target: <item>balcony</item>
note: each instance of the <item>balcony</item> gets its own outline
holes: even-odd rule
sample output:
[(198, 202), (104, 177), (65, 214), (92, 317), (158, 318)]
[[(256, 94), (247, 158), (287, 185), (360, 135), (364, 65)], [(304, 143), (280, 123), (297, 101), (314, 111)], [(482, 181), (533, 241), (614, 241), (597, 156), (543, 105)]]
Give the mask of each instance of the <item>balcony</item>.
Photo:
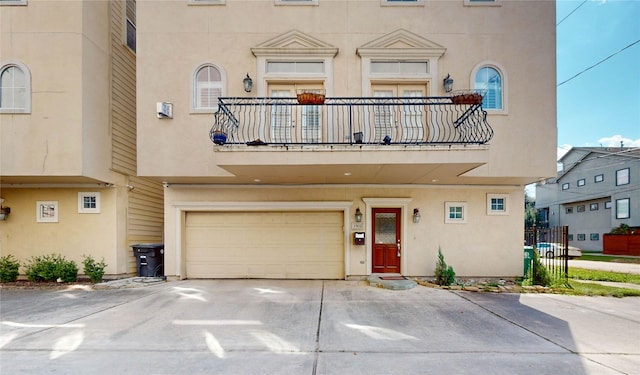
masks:
[(492, 139), (493, 131), (487, 120), (487, 113), (482, 109), (481, 100), (468, 100), (461, 95), (442, 97), (361, 97), (325, 98), (312, 104), (301, 104), (296, 97), (288, 98), (269, 97), (259, 98), (219, 98), (219, 108), (210, 132), (210, 139), (219, 146), (234, 145), (258, 146), (353, 145), (363, 147), (370, 145), (403, 145), (408, 147), (431, 145), (484, 145)]

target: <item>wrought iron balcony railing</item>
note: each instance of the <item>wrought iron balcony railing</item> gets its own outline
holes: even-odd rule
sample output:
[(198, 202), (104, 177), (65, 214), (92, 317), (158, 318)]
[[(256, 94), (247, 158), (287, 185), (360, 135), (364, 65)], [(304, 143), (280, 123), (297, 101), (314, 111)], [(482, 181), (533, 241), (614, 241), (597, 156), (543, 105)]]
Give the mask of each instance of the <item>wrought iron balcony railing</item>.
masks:
[(405, 145), (450, 144), (485, 144), (493, 137), (493, 130), (486, 120), (487, 116), (480, 103), (466, 104), (454, 104), (453, 97), (327, 98), (320, 104), (301, 104), (294, 98), (220, 98), (218, 111), (210, 135), (211, 140), (216, 144), (279, 145), (399, 144)]

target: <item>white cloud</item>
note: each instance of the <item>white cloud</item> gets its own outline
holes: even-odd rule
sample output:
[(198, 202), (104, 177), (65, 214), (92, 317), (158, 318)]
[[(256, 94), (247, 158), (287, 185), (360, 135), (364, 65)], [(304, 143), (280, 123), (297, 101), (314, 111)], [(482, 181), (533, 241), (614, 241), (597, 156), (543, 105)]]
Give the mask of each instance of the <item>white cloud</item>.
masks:
[(573, 146), (568, 144), (563, 144), (565, 145), (559, 145), (557, 148), (557, 160), (558, 160), (566, 154)]
[(620, 147), (622, 142), (625, 147), (640, 147), (640, 139), (633, 140), (628, 138), (626, 138), (620, 135), (615, 135), (599, 139), (598, 142), (600, 144), (604, 147)]

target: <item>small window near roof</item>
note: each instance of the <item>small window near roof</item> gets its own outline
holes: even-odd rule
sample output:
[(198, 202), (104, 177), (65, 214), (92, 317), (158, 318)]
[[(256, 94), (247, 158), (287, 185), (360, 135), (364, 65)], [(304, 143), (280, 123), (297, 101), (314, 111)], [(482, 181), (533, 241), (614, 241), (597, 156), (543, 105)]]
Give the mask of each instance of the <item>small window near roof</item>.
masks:
[(596, 183), (603, 182), (604, 180), (604, 176), (603, 174), (599, 174), (599, 175), (594, 176), (594, 182)]
[(597, 203), (594, 203), (590, 204), (590, 209), (591, 211), (595, 211), (599, 209), (599, 204)]
[(605, 209), (611, 209), (612, 207), (612, 202), (610, 201), (606, 201), (604, 205)]
[(577, 186), (580, 187), (585, 186), (586, 182), (586, 180), (585, 179), (581, 179), (577, 181)]
[(590, 240), (593, 241), (598, 241), (599, 239), (599, 233), (591, 233), (590, 236)]
[(562, 184), (562, 190), (568, 190), (570, 185), (569, 183), (566, 183)]
[(573, 207), (567, 207), (566, 210), (566, 214), (573, 214), (574, 210), (573, 211)]
[(584, 234), (578, 234), (577, 236), (577, 240), (580, 241), (585, 241), (586, 239), (586, 235)]
[(625, 185), (630, 183), (629, 174), (630, 176), (630, 171), (629, 167), (624, 169), (618, 170), (616, 172), (616, 185)]

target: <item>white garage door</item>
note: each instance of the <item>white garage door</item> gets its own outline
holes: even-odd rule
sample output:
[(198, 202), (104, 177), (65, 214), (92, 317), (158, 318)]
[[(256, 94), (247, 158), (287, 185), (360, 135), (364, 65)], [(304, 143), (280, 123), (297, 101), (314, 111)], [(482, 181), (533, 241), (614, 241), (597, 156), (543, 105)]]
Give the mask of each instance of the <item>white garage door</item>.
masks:
[(344, 279), (344, 259), (343, 212), (317, 212), (191, 212), (186, 214), (186, 277), (191, 278), (279, 278), (302, 279)]

